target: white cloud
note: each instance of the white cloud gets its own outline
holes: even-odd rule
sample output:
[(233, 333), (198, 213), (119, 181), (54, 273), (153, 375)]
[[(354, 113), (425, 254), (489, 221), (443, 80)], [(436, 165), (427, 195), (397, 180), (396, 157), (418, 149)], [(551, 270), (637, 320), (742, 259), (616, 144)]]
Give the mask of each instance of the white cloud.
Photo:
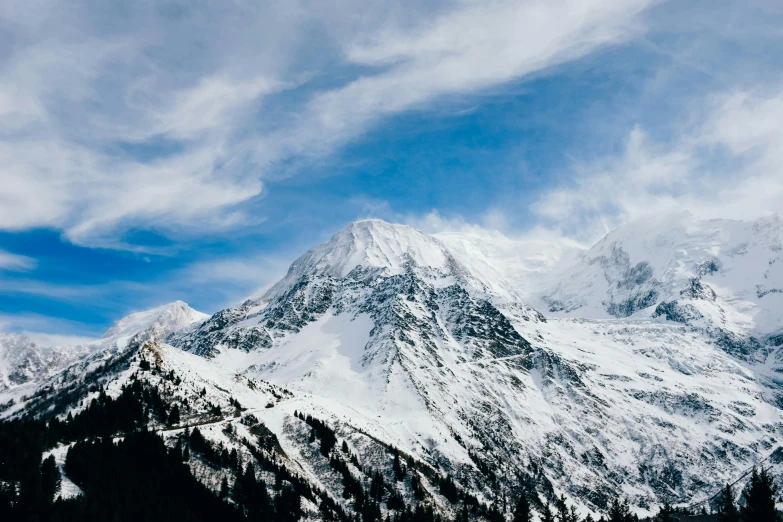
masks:
[(202, 78), (193, 88), (175, 93), (170, 107), (163, 107), (161, 113), (156, 115), (157, 122), (150, 134), (166, 134), (178, 139), (190, 140), (206, 131), (217, 130), (226, 131), (230, 130), (230, 120), (240, 117), (239, 110), (260, 97), (275, 93), (283, 87), (280, 83), (261, 77), (242, 82), (224, 75), (216, 75)]
[(622, 223), (645, 215), (662, 213), (677, 209), (688, 209), (703, 218), (752, 219), (783, 210), (783, 154), (779, 145), (783, 137), (783, 92), (770, 95), (759, 95), (743, 92), (717, 96), (710, 100), (704, 119), (689, 130), (684, 130), (668, 144), (654, 143), (639, 126), (630, 132), (622, 155), (584, 164), (574, 163), (570, 182), (544, 193), (534, 205), (534, 211), (550, 225), (584, 240), (594, 239)]
[[(133, 228), (195, 233), (232, 225), (242, 218), (232, 207), (261, 193), (263, 186), (259, 172), (225, 167), (233, 160), (232, 138), (263, 99), (285, 87), (275, 80), (279, 72), (275, 58), (257, 59), (249, 49), (238, 49), (250, 36), (262, 46), (269, 35), (296, 26), (296, 17), (283, 5), (273, 15), (241, 5), (229, 15), (205, 5), (179, 6), (140, 2), (116, 12), (112, 6), (96, 10), (86, 3), (34, 2), (0, 10), (0, 22), (7, 30), (8, 51), (0, 60), (0, 229), (19, 231), (40, 226), (61, 229), (72, 242), (124, 248), (122, 233)], [(288, 36), (273, 41), (284, 48)], [(232, 17), (248, 14), (241, 24)]]
[(11, 253), (0, 249), (0, 270), (21, 271), (31, 270), (37, 266), (37, 261), (34, 259), (29, 257)]
[(336, 145), (359, 134), (370, 123), (382, 116), (418, 108), (442, 95), (467, 93), (539, 72), (585, 55), (603, 46), (622, 42), (644, 31), (637, 16), (654, 1), (650, 0), (615, 1), (605, 0), (586, 2), (579, 0), (563, 0), (544, 2), (535, 0), (526, 2), (500, 1), (485, 3), (464, 3), (424, 24), (381, 30), (377, 36), (371, 33), (352, 39), (346, 49), (346, 57), (354, 64), (377, 67), (373, 71), (339, 88), (318, 94), (311, 99), (295, 126), (260, 141), (261, 154), (275, 153), (298, 154), (329, 151)]
[[(35, 342), (43, 346), (51, 346), (57, 344), (69, 345), (78, 344), (100, 337), (103, 332), (96, 331), (92, 332), (85, 332), (85, 324), (59, 318), (30, 313), (21, 313), (19, 314), (0, 314), (0, 332), (13, 332), (28, 336)], [(78, 335), (77, 333), (91, 333), (91, 336)]]
[(61, 334), (47, 333), (35, 331), (22, 331), (21, 334), (26, 336), (41, 347), (52, 347), (79, 346), (89, 344), (98, 340), (94, 337), (89, 337), (85, 336)]
[(220, 298), (212, 300), (216, 306), (229, 306), (248, 298), (258, 297), (267, 289), (285, 275), (289, 265), (301, 252), (297, 252), (287, 256), (283, 254), (269, 255), (252, 254), (230, 257), (222, 259), (198, 262), (187, 267), (174, 276), (173, 286), (199, 285), (211, 289), (218, 294)]
[[(10, 45), (0, 64), (0, 229), (56, 228), (74, 243), (129, 248), (121, 239), (124, 230), (153, 229), (170, 234), (198, 234), (243, 222), (237, 206), (261, 194), (266, 179), (277, 162), (326, 153), (362, 132), (381, 116), (418, 107), (442, 95), (470, 92), (547, 69), (640, 33), (638, 17), (651, 0), (599, 1), (570, 0), (517, 2), (413, 4), (396, 8), (384, 2), (343, 1), (333, 10), (312, 2), (219, 5), (136, 2), (117, 12), (110, 4), (99, 10), (80, 2), (13, 2), (0, 11), (0, 20)], [(266, 105), (270, 97), (295, 86), (305, 87), (282, 117)], [(334, 67), (364, 67), (362, 76), (354, 80), (308, 83), (308, 78), (325, 78)]]
[(662, 148), (650, 143), (644, 132), (638, 126), (630, 132), (622, 156), (605, 158), (599, 161), (585, 164), (574, 163), (572, 179), (568, 185), (545, 192), (533, 206), (533, 210), (552, 226), (559, 227), (563, 232), (584, 241), (595, 239), (625, 221), (643, 214), (663, 212), (678, 204), (675, 195), (687, 190), (691, 186), (695, 160), (687, 151)]

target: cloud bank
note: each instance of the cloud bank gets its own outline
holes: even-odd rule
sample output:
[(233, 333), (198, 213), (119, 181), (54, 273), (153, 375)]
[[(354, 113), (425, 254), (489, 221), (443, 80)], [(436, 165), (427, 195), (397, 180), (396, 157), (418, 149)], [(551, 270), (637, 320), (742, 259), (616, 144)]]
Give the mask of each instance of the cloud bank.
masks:
[(643, 31), (639, 16), (652, 3), (648, 0), (447, 2), (429, 4), (340, 1), (334, 11), (314, 2), (279, 2), (227, 4), (141, 1), (130, 4), (38, 0), (6, 3), (0, 12), (0, 27), (5, 35), (0, 69), (0, 230), (19, 231), (42, 227), (60, 230), (72, 243), (117, 248), (134, 248), (124, 238), (127, 231), (143, 229), (170, 235), (202, 234), (243, 223), (247, 218), (247, 203), (262, 196), (266, 180), (277, 174), (277, 166), (291, 160), (326, 154), (357, 136), (383, 116), (418, 108), (440, 97), (471, 92), (537, 73), (609, 45), (623, 42)]

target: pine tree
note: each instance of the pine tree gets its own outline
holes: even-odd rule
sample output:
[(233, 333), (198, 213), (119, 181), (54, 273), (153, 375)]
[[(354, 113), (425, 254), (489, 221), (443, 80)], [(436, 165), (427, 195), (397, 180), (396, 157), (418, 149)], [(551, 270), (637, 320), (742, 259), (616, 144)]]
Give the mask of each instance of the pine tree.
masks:
[(41, 476), (41, 491), (43, 499), (45, 502), (49, 503), (53, 501), (55, 496), (60, 489), (61, 485), (61, 475), (56, 463), (53, 455), (51, 455), (42, 462), (40, 474)]
[(369, 495), (374, 501), (379, 502), (382, 500), (384, 494), (385, 488), (383, 476), (378, 472), (376, 471), (372, 478), (371, 482)]
[(445, 478), (441, 478), (439, 484), (439, 491), (441, 495), (442, 495), (452, 503), (456, 502), (458, 498), (458, 490), (455, 483), (452, 478), (451, 475), (447, 475)]
[(467, 507), (464, 503), (461, 509), (458, 513), (457, 515), (456, 522), (469, 522), (469, 516)]
[(403, 481), (405, 474), (404, 470), (401, 465), (399, 455), (395, 450), (394, 456), (393, 467), (393, 471), (395, 475), (395, 479), (398, 481)]
[(219, 495), (221, 499), (227, 499), (229, 494), (229, 489), (228, 482), (226, 477), (223, 477), (221, 484), (220, 492)]
[(740, 514), (734, 500), (735, 495), (731, 485), (727, 484), (726, 485), (721, 492), (718, 499), (718, 522), (740, 522)]
[(565, 496), (562, 493), (560, 498), (556, 500), (557, 514), (557, 518), (558, 522), (570, 522), (569, 511), (566, 502)]
[(411, 473), (411, 485), (414, 495), (417, 500), (423, 500), (425, 497), (425, 491), (421, 483), (418, 473)]
[(531, 522), (532, 518), (531, 509), (526, 495), (523, 493), (520, 497), (513, 514), (512, 522)]
[(745, 504), (741, 509), (743, 520), (757, 522), (775, 522), (777, 517), (775, 506), (775, 497), (777, 496), (778, 488), (773, 479), (768, 473), (766, 469), (762, 468), (760, 474), (754, 467), (750, 482), (743, 493), (745, 500)]
[(674, 516), (674, 511), (672, 507), (667, 500), (663, 505), (659, 511), (655, 516), (653, 520), (655, 522), (674, 522), (677, 520)]
[(175, 404), (172, 408), (169, 414), (168, 419), (168, 425), (172, 426), (180, 423), (180, 411), (179, 406)]
[(229, 456), (228, 463), (229, 461), (229, 466), (233, 469), (239, 470), (240, 466), (241, 466), (236, 448), (232, 448), (231, 453), (230, 451)]
[(633, 518), (627, 501), (621, 502), (616, 497), (613, 501), (608, 514), (608, 522), (630, 522)]
[(550, 507), (549, 503), (546, 503), (542, 508), (540, 514), (540, 522), (554, 522), (554, 517)]
[(405, 509), (405, 503), (401, 493), (393, 486), (391, 492), (387, 501), (387, 505), (388, 509), (400, 511)]

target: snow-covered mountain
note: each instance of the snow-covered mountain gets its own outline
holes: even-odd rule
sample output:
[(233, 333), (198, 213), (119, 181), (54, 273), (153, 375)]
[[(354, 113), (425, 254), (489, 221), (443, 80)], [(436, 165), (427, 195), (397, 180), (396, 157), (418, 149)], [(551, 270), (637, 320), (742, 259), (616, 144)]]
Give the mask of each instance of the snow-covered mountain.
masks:
[(60, 371), (94, 353), (110, 350), (121, 350), (133, 342), (137, 343), (149, 340), (161, 340), (170, 334), (197, 322), (201, 322), (210, 316), (192, 309), (181, 300), (149, 310), (129, 315), (121, 320), (106, 332), (101, 339), (89, 343), (63, 346), (40, 346), (25, 335), (10, 333), (0, 333), (0, 390), (7, 389), (25, 384), (33, 384)]
[(783, 343), (783, 253), (783, 218), (777, 214), (749, 222), (722, 220), (700, 220), (688, 212), (631, 223), (613, 231), (571, 263), (557, 268), (559, 277), (555, 287), (542, 294), (549, 314), (593, 318), (660, 318), (698, 328), (708, 333), (726, 349), (737, 355), (762, 359), (769, 355), (764, 345), (779, 346)]
[(11, 386), (25, 383), (34, 378), (44, 369), (45, 363), (40, 348), (27, 337), (17, 334), (0, 334), (0, 389), (7, 388)]
[(193, 324), (197, 324), (206, 320), (210, 316), (190, 308), (184, 301), (177, 301), (145, 311), (132, 314), (120, 320), (104, 334), (98, 344), (105, 345), (113, 345), (122, 348), (131, 343), (141, 343), (148, 341), (163, 340), (169, 335)]
[[(541, 463), (545, 475), (557, 489), (601, 501), (601, 492), (620, 488), (643, 505), (662, 495), (685, 498), (731, 475), (734, 458), (739, 466), (764, 453), (778, 441), (777, 373), (764, 367), (752, 371), (714, 344), (711, 337), (684, 329), (682, 324), (652, 320), (657, 301), (651, 299), (648, 316), (624, 321), (544, 318), (534, 310), (513, 300), (514, 289), (500, 283), (500, 271), (472, 272), (462, 253), (409, 227), (367, 221), (354, 224), (294, 262), (287, 276), (260, 299), (217, 314), (199, 328), (173, 336), (169, 341), (235, 371), (317, 396), (338, 409), (349, 408), (354, 420), (425, 459), (449, 468), (479, 490), (483, 480), (477, 469), (501, 470), (504, 476), (517, 476), (530, 461)], [(725, 447), (737, 448), (734, 456)]]
[[(433, 237), (410, 227), (373, 220), (356, 222), (293, 262), (286, 276), (263, 295), (205, 318), (185, 310), (132, 316), (109, 331), (107, 339), (122, 339), (129, 350), (104, 349), (42, 383), (43, 394), (8, 407), (5, 414), (76, 410), (82, 394), (95, 394), (84, 375), (116, 394), (149, 363), (172, 404), (185, 399), (194, 422), (203, 417), (199, 404), (229, 408), (237, 398), (273, 433), (288, 464), (351, 509), (329, 462), (314, 448), (294, 411), (311, 413), (336, 430), (363, 462), (390, 473), (391, 448), (409, 457), (436, 508), (450, 514), (452, 509), (437, 490), (437, 477), (451, 475), (460, 487), (488, 502), (517, 497), (521, 483), (542, 500), (563, 493), (584, 511), (600, 512), (615, 491), (628, 498), (641, 514), (663, 501), (689, 502), (710, 497), (716, 488), (774, 452), (783, 438), (781, 356), (778, 338), (781, 316), (781, 218), (776, 216), (751, 223), (698, 220), (689, 214), (626, 225), (567, 263), (525, 253), (520, 263), (508, 262), (509, 249), (492, 246), (492, 238)], [(225, 445), (233, 444), (221, 429), (240, 420), (221, 418), (205, 435)], [(204, 472), (203, 480), (217, 487), (223, 472)], [(181, 381), (174, 390), (164, 377), (171, 372)], [(524, 266), (524, 277), (508, 277), (515, 266)], [(543, 315), (525, 301), (546, 303)], [(165, 315), (156, 328), (138, 326)], [(369, 481), (365, 466), (350, 469)], [(536, 289), (519, 286), (540, 276)]]

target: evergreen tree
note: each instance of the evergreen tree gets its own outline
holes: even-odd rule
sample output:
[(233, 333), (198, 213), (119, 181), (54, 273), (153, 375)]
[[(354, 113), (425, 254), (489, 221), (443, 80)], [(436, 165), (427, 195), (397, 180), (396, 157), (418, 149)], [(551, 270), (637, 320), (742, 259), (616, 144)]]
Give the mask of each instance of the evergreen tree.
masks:
[(51, 455), (42, 462), (40, 474), (42, 500), (47, 503), (51, 503), (54, 499), (61, 486), (61, 475), (56, 463), (53, 455)]
[(557, 518), (558, 522), (570, 522), (570, 514), (566, 502), (565, 496), (562, 493), (560, 498), (556, 500)]
[(405, 471), (400, 462), (399, 455), (396, 449), (394, 453), (393, 470), (394, 474), (397, 481), (402, 481), (405, 475)]
[(374, 501), (379, 502), (382, 500), (384, 494), (385, 486), (383, 477), (380, 473), (376, 471), (372, 478), (370, 488), (370, 496)]
[(526, 495), (523, 493), (520, 497), (513, 514), (512, 522), (531, 522), (532, 518), (531, 509)]
[(464, 503), (461, 509), (458, 513), (456, 518), (456, 522), (469, 522), (469, 516), (467, 507)]
[(439, 491), (441, 495), (442, 495), (452, 503), (455, 503), (458, 499), (458, 495), (459, 493), (456, 485), (451, 476), (452, 475), (447, 475), (445, 478), (441, 477), (439, 484)]
[(551, 510), (549, 503), (547, 501), (542, 508), (540, 514), (540, 522), (554, 522), (554, 516)]
[(676, 522), (678, 519), (674, 517), (674, 510), (667, 500), (663, 505), (659, 511), (655, 516), (653, 520), (655, 522)]
[[(299, 520), (302, 514), (301, 507), (301, 500), (298, 494), (290, 487), (284, 487), (275, 499), (275, 504), (276, 520), (279, 522), (295, 522)], [(271, 517), (261, 516), (257, 520), (266, 521)]]
[(741, 509), (743, 520), (755, 522), (775, 522), (777, 518), (775, 506), (775, 499), (777, 495), (778, 488), (773, 479), (768, 473), (766, 469), (762, 468), (760, 473), (754, 468), (750, 482), (743, 493), (745, 500), (745, 504)]
[(392, 490), (387, 501), (387, 505), (388, 509), (400, 511), (405, 509), (405, 503), (402, 494), (394, 487), (392, 487)]
[(740, 515), (734, 499), (735, 495), (731, 485), (726, 484), (719, 495), (718, 502), (718, 522), (740, 522)]
[(425, 497), (425, 491), (421, 483), (418, 473), (415, 472), (411, 474), (411, 485), (414, 495), (416, 499), (422, 501)]
[(229, 494), (229, 489), (228, 482), (226, 477), (223, 477), (221, 484), (221, 486), (219, 496), (222, 499), (227, 499)]
[(633, 518), (627, 501), (621, 502), (616, 497), (613, 501), (608, 514), (608, 522), (632, 522)]

